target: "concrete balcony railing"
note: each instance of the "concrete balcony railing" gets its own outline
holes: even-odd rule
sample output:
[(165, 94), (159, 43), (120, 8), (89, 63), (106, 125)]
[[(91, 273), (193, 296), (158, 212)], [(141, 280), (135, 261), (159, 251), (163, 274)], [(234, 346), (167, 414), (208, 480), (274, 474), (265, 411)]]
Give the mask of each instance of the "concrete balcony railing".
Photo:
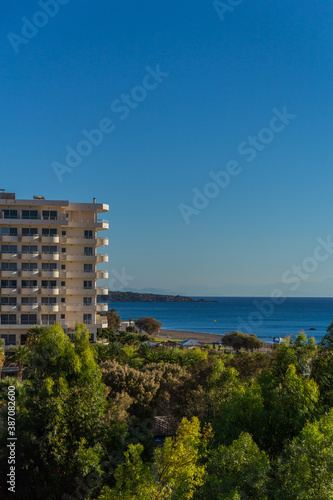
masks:
[(98, 254), (97, 257), (97, 263), (107, 263), (109, 259), (108, 255), (106, 254)]
[(1, 288), (0, 289), (0, 294), (3, 295), (17, 295), (19, 293), (19, 289), (17, 288), (11, 288), (3, 287)]
[(46, 261), (55, 261), (53, 260), (59, 261), (60, 259), (60, 254), (57, 252), (53, 252), (55, 253), (44, 253), (40, 254), (40, 259)]
[(97, 239), (93, 238), (85, 238), (82, 236), (62, 236), (60, 241), (64, 244), (77, 245), (95, 246), (97, 243)]
[(97, 273), (97, 279), (108, 279), (109, 276), (108, 271), (102, 270), (98, 270)]
[(97, 255), (85, 255), (81, 253), (82, 254), (70, 254), (62, 253), (61, 256), (61, 260), (63, 260), (69, 262), (97, 262)]
[(19, 310), (19, 306), (15, 305), (0, 305), (0, 312), (3, 313), (8, 313), (17, 312)]
[(96, 310), (98, 312), (107, 312), (108, 310), (108, 304), (100, 303), (98, 305), (97, 303)]
[(21, 312), (37, 312), (38, 310), (38, 305), (37, 303), (35, 304), (21, 304), (20, 309)]
[(97, 246), (108, 246), (109, 244), (109, 239), (107, 238), (98, 238), (97, 241)]
[(0, 237), (0, 241), (3, 243), (14, 243), (18, 242), (19, 239), (18, 236), (5, 235), (1, 235)]
[(31, 271), (20, 271), (20, 276), (23, 278), (37, 278), (39, 276), (39, 272), (38, 270), (35, 270)]
[(44, 243), (58, 243), (60, 242), (60, 238), (59, 235), (56, 235), (52, 236), (41, 236), (41, 242)]
[(30, 235), (22, 236), (20, 237), (20, 241), (23, 243), (38, 243), (40, 239), (38, 234), (36, 235)]
[(61, 276), (65, 278), (71, 278), (76, 279), (74, 278), (91, 279), (96, 279), (97, 275), (97, 272), (93, 272), (75, 271), (62, 271)]
[(59, 270), (53, 270), (49, 271), (45, 270), (41, 270), (43, 271), (40, 271), (40, 276), (43, 278), (59, 278), (60, 273)]
[(27, 261), (34, 260), (38, 260), (40, 254), (37, 252), (30, 253), (30, 252), (28, 253), (21, 253), (20, 257), (21, 259), (22, 260)]
[(43, 295), (59, 295), (59, 287), (43, 287), (39, 289), (39, 293)]
[(43, 313), (44, 312), (58, 312), (59, 310), (59, 305), (57, 304), (54, 304), (50, 305), (40, 305), (39, 307), (39, 311)]
[(71, 227), (79, 227), (90, 228), (94, 228), (102, 230), (105, 229), (109, 229), (109, 221), (101, 219), (88, 219), (72, 217), (67, 218), (68, 226)]
[(19, 271), (11, 271), (3, 270), (5, 271), (0, 271), (0, 277), (3, 278), (15, 278), (19, 276)]
[(38, 294), (39, 287), (21, 287), (20, 291), (21, 295), (25, 295)]
[(96, 306), (94, 305), (88, 306), (84, 306), (81, 301), (81, 303), (72, 303), (64, 305), (61, 306), (61, 311), (64, 312), (87, 312), (87, 313), (96, 311)]
[(19, 258), (19, 254), (17, 252), (15, 253), (9, 253), (3, 252), (5, 253), (0, 253), (0, 260), (15, 260)]

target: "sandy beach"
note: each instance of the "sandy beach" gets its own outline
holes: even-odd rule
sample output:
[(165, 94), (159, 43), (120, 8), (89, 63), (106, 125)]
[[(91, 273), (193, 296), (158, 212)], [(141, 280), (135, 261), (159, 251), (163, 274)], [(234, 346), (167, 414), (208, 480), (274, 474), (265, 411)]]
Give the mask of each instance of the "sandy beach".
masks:
[(210, 344), (219, 340), (224, 336), (221, 335), (204, 333), (188, 331), (170, 330), (165, 329), (161, 329), (160, 332), (159, 337), (163, 337), (167, 338), (169, 337), (174, 339), (185, 340), (191, 339), (199, 341), (205, 343)]

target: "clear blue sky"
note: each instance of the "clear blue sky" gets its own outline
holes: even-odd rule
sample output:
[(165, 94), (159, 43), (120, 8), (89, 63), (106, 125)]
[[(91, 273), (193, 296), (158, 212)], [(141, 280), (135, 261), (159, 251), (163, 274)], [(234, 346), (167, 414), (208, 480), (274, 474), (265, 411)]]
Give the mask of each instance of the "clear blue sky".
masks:
[[(36, 2), (19, 0), (2, 4), (1, 41), (1, 186), (25, 199), (39, 193), (49, 198), (88, 202), (94, 197), (110, 205), (110, 255), (109, 270), (130, 275), (127, 286), (113, 280), (114, 288), (148, 289), (152, 288), (198, 294), (248, 294), (280, 282), (282, 274), (314, 253), (317, 237), (327, 238), (333, 231), (333, 212), (331, 194), (333, 182), (332, 154), (333, 6), (328, 1), (306, 2), (299, 0), (246, 0), (219, 14), (211, 1), (177, 2), (173, 0), (154, 2), (63, 1), (43, 7), (54, 15), (40, 14), (42, 7)], [(95, 129), (105, 117), (112, 120), (112, 132), (104, 134), (102, 143), (93, 147), (77, 167), (57, 177), (52, 166), (56, 162), (66, 165), (66, 145), (74, 149), (84, 138), (82, 131)], [(223, 170), (231, 160), (238, 161), (240, 172), (201, 210), (195, 209), (186, 222), (178, 206), (193, 207), (194, 187), (202, 192), (211, 178), (208, 173)], [(301, 283), (297, 294), (324, 294), (319, 285), (310, 283), (333, 277), (333, 254)], [(279, 132), (267, 131), (276, 110), (281, 113), (284, 107), (295, 117)], [(245, 153), (249, 136), (259, 136), (268, 143), (257, 142), (256, 158), (249, 163), (251, 153)], [(119, 111), (120, 101), (132, 92), (137, 97)], [(164, 77), (144, 77), (158, 66)], [(143, 81), (150, 87), (142, 91)]]

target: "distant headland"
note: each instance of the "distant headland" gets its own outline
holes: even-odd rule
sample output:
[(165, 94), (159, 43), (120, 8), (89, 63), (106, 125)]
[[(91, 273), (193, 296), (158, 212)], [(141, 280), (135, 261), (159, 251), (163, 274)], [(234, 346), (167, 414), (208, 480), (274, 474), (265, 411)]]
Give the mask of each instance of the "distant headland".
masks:
[(98, 296), (98, 301), (101, 302), (187, 302), (217, 302), (212, 300), (200, 299), (194, 299), (190, 297), (177, 295), (169, 295), (148, 293), (130, 292), (113, 291), (109, 291), (108, 295), (102, 295)]

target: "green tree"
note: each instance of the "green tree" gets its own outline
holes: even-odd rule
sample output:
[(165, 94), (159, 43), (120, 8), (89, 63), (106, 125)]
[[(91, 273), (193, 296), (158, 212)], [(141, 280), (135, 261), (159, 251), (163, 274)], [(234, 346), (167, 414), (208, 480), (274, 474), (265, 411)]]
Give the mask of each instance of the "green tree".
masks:
[(125, 463), (118, 467), (115, 474), (116, 486), (112, 489), (105, 488), (98, 500), (165, 500), (169, 499), (190, 500), (193, 496), (195, 489), (203, 482), (204, 468), (200, 463), (200, 454), (204, 446), (204, 438), (200, 430), (200, 421), (194, 417), (190, 422), (184, 418), (179, 427), (176, 438), (166, 438), (164, 445), (161, 449), (156, 450), (153, 463), (144, 463), (141, 457), (143, 449), (142, 445), (130, 445), (125, 455)]
[(291, 499), (296, 500), (327, 500), (333, 498), (333, 409), (329, 414), (323, 417), (318, 421), (307, 424), (301, 432), (286, 449), (282, 458), (280, 458), (277, 476), (277, 481), (273, 484), (272, 498), (279, 500)]
[(151, 335), (158, 333), (162, 325), (162, 323), (151, 317), (143, 317), (136, 320), (135, 319), (135, 324), (138, 328), (140, 332), (143, 331)]
[(115, 309), (113, 308), (106, 313), (106, 314), (108, 322), (108, 328), (115, 329), (113, 330), (118, 330), (121, 324), (121, 317), (117, 314)]
[(270, 463), (268, 458), (264, 452), (259, 450), (258, 446), (254, 442), (251, 435), (247, 433), (242, 433), (229, 447), (221, 446), (213, 450), (209, 459), (203, 485), (195, 495), (195, 499), (199, 500), (209, 498), (219, 500), (226, 500), (231, 498), (252, 499), (263, 500), (268, 498), (267, 493), (267, 487), (270, 469)]
[(24, 366), (29, 364), (31, 357), (31, 352), (26, 346), (18, 345), (11, 350), (11, 354), (8, 357), (8, 362), (9, 366), (17, 366), (18, 370), (18, 378), (21, 382), (22, 380), (22, 374)]
[(0, 339), (0, 380), (1, 378), (1, 374), (2, 370), (5, 360), (5, 356), (4, 343), (3, 339)]
[(332, 319), (331, 323), (327, 329), (327, 333), (326, 334), (322, 339), (320, 343), (320, 346), (330, 350), (333, 350), (333, 321)]
[(253, 334), (249, 335), (238, 331), (234, 331), (223, 336), (222, 341), (223, 345), (233, 348), (237, 353), (242, 349), (254, 351), (262, 347), (263, 343)]

